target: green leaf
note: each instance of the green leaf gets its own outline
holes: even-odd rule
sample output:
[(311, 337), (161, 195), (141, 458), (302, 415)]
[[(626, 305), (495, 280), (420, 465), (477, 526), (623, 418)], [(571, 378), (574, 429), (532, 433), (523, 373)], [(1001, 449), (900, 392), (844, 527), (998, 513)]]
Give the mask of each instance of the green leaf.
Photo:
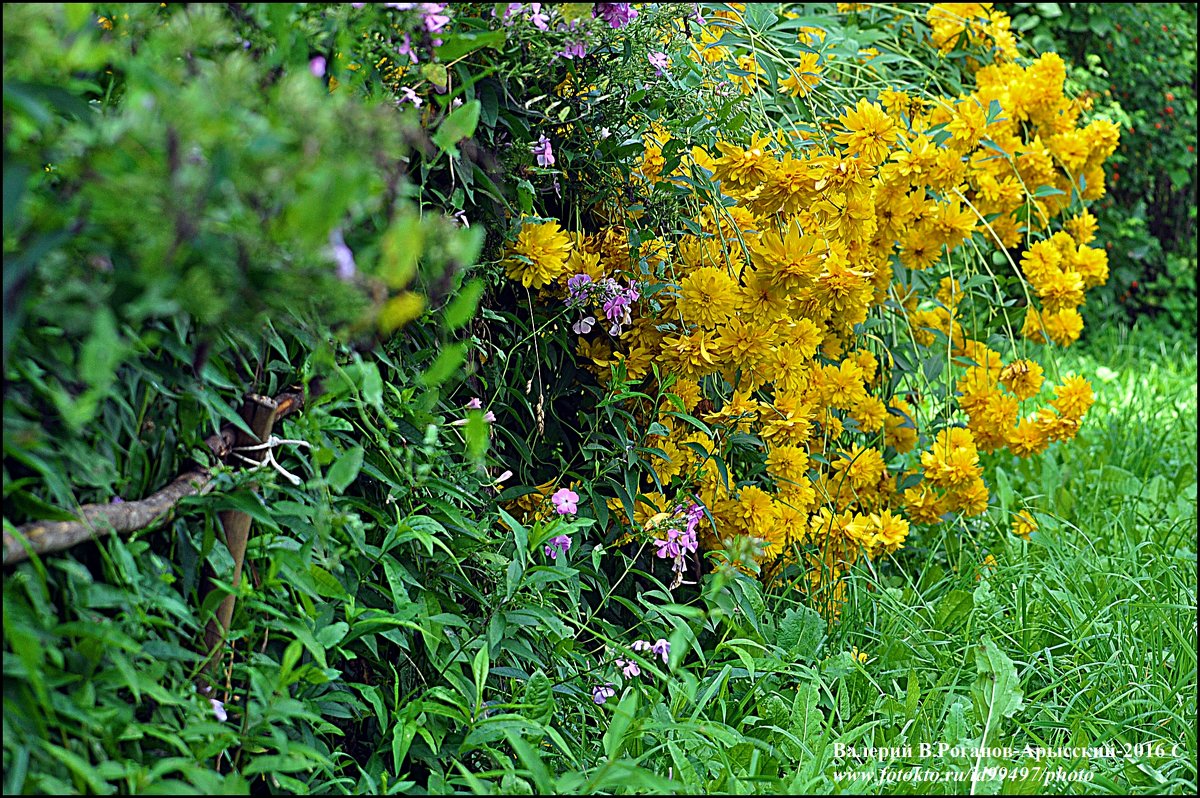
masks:
[(635, 689), (627, 689), (625, 694), (615, 711), (607, 729), (602, 738), (602, 746), (606, 756), (610, 761), (614, 760), (624, 745), (629, 728), (633, 721), (637, 711), (640, 693)]
[(332, 490), (339, 494), (343, 493), (348, 486), (356, 479), (362, 467), (364, 454), (362, 446), (356, 446), (341, 456), (327, 472), (326, 480)]
[(442, 321), (448, 331), (455, 331), (467, 324), (473, 318), (480, 298), (485, 288), (485, 282), (480, 278), (473, 278), (465, 284), (457, 295), (445, 307), (442, 314)]
[(456, 342), (447, 345), (443, 348), (430, 366), (419, 378), (420, 383), (425, 387), (434, 387), (444, 382), (459, 370), (465, 359), (466, 350), (468, 345), (466, 342)]
[(989, 637), (984, 637), (981, 643), (975, 647), (977, 677), (972, 688), (977, 717), (984, 720), (983, 743), (987, 742), (1003, 718), (1010, 718), (1023, 707), (1023, 697), (1020, 682), (1014, 663)]
[(823, 714), (818, 707), (819, 693), (818, 685), (814, 682), (809, 681), (802, 684), (799, 688), (792, 707), (790, 724), (792, 733), (804, 744), (811, 749), (815, 747), (821, 731), (821, 725), (824, 720)]
[(524, 703), (530, 707), (527, 711), (530, 718), (542, 724), (547, 723), (553, 715), (556, 706), (551, 683), (549, 679), (543, 671), (538, 669), (530, 678), (526, 685), (524, 697)]
[(321, 645), (327, 648), (331, 648), (341, 641), (349, 630), (349, 625), (344, 622), (339, 622), (322, 627), (316, 634), (315, 638)]
[(342, 598), (347, 595), (343, 586), (330, 572), (315, 564), (311, 564), (308, 571), (312, 577), (318, 594), (328, 598)]
[(453, 151), (459, 142), (473, 135), (479, 121), (481, 104), (478, 99), (468, 101), (448, 115), (439, 126), (432, 138), (433, 143), (443, 151), (458, 155)]
[(811, 660), (816, 658), (823, 643), (826, 629), (826, 622), (816, 611), (808, 607), (801, 607), (787, 611), (780, 622), (776, 643), (791, 656), (798, 656)]
[(425, 237), (425, 226), (419, 216), (412, 212), (399, 214), (382, 237), (379, 264), (379, 273), (390, 288), (401, 288), (408, 285), (416, 273), (418, 261), (424, 249)]
[(472, 661), (472, 672), (475, 690), (475, 712), (477, 716), (482, 710), (483, 704), (483, 697), (490, 666), (488, 648), (486, 644), (481, 646)]
[(953, 590), (944, 597), (939, 604), (935, 617), (935, 628), (945, 631), (950, 631), (966, 621), (973, 609), (974, 602), (972, 593), (962, 590)]

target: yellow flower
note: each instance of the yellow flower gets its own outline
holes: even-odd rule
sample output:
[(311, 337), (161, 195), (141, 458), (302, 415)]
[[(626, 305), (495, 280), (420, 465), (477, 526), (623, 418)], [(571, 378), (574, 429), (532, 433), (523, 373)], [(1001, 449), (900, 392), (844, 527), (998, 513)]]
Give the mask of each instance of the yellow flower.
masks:
[(890, 148), (897, 140), (898, 130), (894, 122), (883, 110), (880, 106), (865, 99), (860, 99), (854, 109), (848, 110), (839, 120), (846, 131), (834, 137), (838, 142), (846, 145), (849, 152), (860, 157), (870, 165), (881, 163), (887, 156)]
[(1020, 359), (1004, 367), (1001, 371), (999, 377), (1000, 382), (1017, 396), (1022, 401), (1037, 395), (1043, 382), (1043, 369), (1038, 363), (1025, 359)]
[(801, 53), (795, 67), (789, 70), (789, 76), (779, 81), (779, 89), (793, 97), (805, 97), (820, 82), (822, 69), (818, 62), (819, 54), (815, 52)]
[(725, 272), (715, 267), (706, 266), (697, 269), (686, 276), (680, 283), (681, 296), (678, 304), (679, 310), (685, 321), (707, 328), (713, 328), (731, 318), (735, 313), (740, 297), (737, 283)]
[(1055, 389), (1055, 398), (1050, 404), (1066, 418), (1077, 420), (1081, 419), (1094, 402), (1094, 395), (1091, 385), (1085, 378), (1075, 375), (1067, 376), (1062, 385)]
[(1012, 526), (1012, 534), (1020, 537), (1029, 541), (1031, 533), (1039, 528), (1037, 522), (1028, 511), (1023, 510), (1013, 515)]
[(522, 227), (505, 263), (506, 274), (511, 279), (519, 281), (528, 288), (540, 288), (558, 278), (565, 270), (567, 258), (571, 249), (571, 239), (560, 227), (556, 220), (539, 224), (525, 223)]

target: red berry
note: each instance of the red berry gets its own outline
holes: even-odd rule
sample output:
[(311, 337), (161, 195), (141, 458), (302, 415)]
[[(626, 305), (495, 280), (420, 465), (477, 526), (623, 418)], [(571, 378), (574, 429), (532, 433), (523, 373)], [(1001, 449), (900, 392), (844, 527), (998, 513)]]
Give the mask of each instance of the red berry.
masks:
[(1131, 288), (1136, 289), (1140, 286), (1137, 280), (1133, 280), (1131, 283)]
[(1158, 122), (1155, 123), (1155, 128), (1161, 130), (1162, 128), (1162, 124)]
[(1168, 106), (1164, 109), (1167, 114), (1172, 115), (1173, 115), (1174, 111), (1173, 107), (1172, 106)]
[(1165, 24), (1163, 24), (1162, 27), (1163, 32), (1168, 32), (1168, 26)]
[(1193, 153), (1195, 151), (1195, 147), (1194, 146), (1189, 144), (1188, 146), (1187, 144), (1187, 150), (1189, 153)]
[(1173, 102), (1175, 99), (1173, 93), (1169, 92), (1168, 91), (1165, 95), (1165, 99), (1169, 102)]

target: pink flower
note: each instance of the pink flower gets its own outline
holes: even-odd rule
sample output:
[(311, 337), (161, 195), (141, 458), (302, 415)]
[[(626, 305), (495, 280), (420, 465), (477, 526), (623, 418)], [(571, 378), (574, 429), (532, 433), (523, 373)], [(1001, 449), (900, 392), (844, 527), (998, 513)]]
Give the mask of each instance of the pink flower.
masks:
[(228, 718), (223, 702), (211, 697), (210, 700), (214, 714), (218, 721), (222, 722), (226, 722)]
[(573, 491), (567, 488), (562, 488), (552, 495), (551, 499), (560, 515), (574, 515), (577, 511), (577, 503), (579, 499), (578, 495)]
[(536, 156), (538, 164), (543, 167), (551, 167), (555, 165), (555, 159), (552, 148), (551, 143), (544, 134), (541, 134), (538, 142), (531, 146), (531, 152)]
[(345, 243), (341, 229), (337, 227), (330, 232), (329, 238), (330, 248), (336, 266), (336, 277), (344, 282), (353, 279), (356, 273), (356, 264), (353, 253)]
[(641, 674), (640, 667), (635, 661), (622, 659), (618, 658), (614, 663), (621, 668), (625, 678), (632, 678)]
[(669, 69), (670, 63), (669, 56), (664, 52), (655, 52), (648, 55), (648, 60), (651, 65), (655, 67), (656, 71), (656, 76), (661, 76)]
[(318, 55), (311, 59), (309, 63), (309, 69), (313, 76), (319, 78), (324, 77), (326, 72), (327, 62), (326, 57)]
[[(483, 410), (482, 402), (478, 397), (474, 397), (466, 404), (465, 409), (470, 410)], [(484, 413), (484, 420), (487, 422), (494, 422), (496, 418), (493, 412), (489, 410)], [(468, 420), (464, 418), (451, 422), (451, 426), (462, 426), (468, 423)]]

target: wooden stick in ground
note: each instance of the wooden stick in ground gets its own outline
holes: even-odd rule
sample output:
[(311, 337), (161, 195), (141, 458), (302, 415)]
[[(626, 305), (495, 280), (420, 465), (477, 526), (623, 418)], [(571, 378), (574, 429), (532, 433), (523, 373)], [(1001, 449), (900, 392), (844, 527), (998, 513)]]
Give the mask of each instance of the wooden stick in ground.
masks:
[(125, 534), (146, 528), (166, 516), (181, 499), (203, 492), (212, 477), (207, 470), (197, 470), (186, 473), (146, 499), (112, 504), (91, 504), (81, 507), (79, 513), (80, 519), (73, 521), (39, 521), (23, 525), (12, 532), (5, 530), (3, 534), (4, 565), (15, 564), (28, 558), (31, 552), (39, 555), (64, 550), (86, 540), (110, 533)]
[[(253, 446), (267, 441), (271, 434), (280, 409), (280, 403), (272, 398), (252, 394), (247, 399), (242, 410), (242, 416), (254, 434), (248, 436), (243, 430), (237, 434), (236, 447)], [(252, 520), (247, 513), (230, 510), (219, 513), (226, 545), (233, 559), (234, 567), (230, 584), (235, 592), (240, 583)], [(210, 672), (221, 659), (219, 655), (230, 626), (236, 599), (236, 592), (225, 596), (217, 610), (216, 619), (209, 621), (206, 627), (205, 640), (208, 650), (208, 658), (203, 669)], [(246, 453), (249, 458), (260, 462), (264, 460), (268, 450), (260, 449)]]

